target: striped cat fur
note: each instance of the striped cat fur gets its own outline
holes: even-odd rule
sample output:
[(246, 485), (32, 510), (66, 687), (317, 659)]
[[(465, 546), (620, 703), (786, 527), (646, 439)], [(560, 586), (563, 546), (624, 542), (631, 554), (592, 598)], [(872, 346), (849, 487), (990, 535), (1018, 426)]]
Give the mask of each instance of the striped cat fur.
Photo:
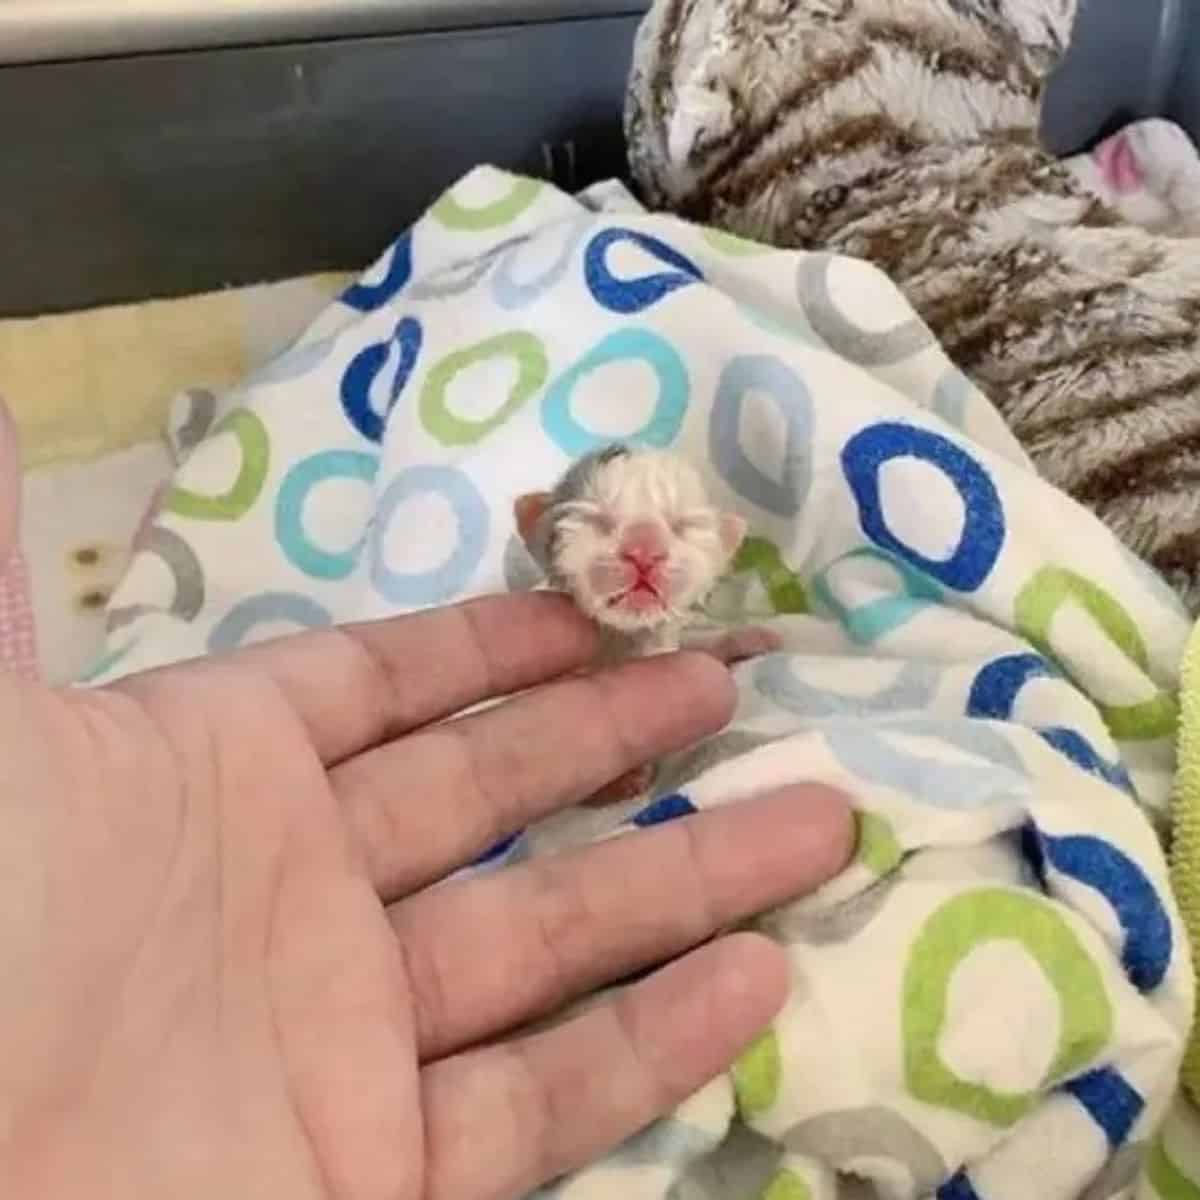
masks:
[(755, 239), (790, 247), (827, 249), (868, 259), (892, 276), (954, 360), (993, 399), (1043, 474), (1101, 517), (1129, 547), (1162, 572), (1195, 614), (1200, 607), (1200, 240), (1168, 237), (1135, 227), (1085, 189), (1075, 172), (1043, 151), (1037, 138), (1042, 87), (1069, 40), (1076, 0), (656, 0), (640, 31), (626, 112), (633, 175), (649, 204)]

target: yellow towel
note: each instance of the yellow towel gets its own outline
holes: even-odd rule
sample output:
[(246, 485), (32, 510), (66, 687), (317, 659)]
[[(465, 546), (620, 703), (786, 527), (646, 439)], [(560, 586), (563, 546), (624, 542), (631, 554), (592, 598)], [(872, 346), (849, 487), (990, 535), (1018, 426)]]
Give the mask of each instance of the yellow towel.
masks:
[(161, 437), (168, 401), (188, 386), (226, 388), (296, 335), (345, 283), (347, 275), (327, 274), (170, 300), (151, 301), (27, 319), (0, 320), (0, 390), (20, 429), (25, 466), (87, 461)]
[[(1181, 670), (1181, 716), (1179, 728), (1178, 766), (1173, 795), (1171, 861), (1172, 882), (1193, 949), (1195, 968), (1200, 981), (1200, 626), (1199, 622), (1190, 635)], [(1192, 1102), (1200, 1104), (1200, 1031), (1195, 1025), (1184, 1062), (1183, 1085)]]

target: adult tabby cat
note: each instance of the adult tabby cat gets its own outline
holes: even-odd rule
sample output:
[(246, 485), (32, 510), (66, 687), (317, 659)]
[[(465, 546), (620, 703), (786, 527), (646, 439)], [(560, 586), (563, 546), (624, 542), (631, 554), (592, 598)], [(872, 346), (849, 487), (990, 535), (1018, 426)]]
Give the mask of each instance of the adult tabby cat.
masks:
[(787, 246), (826, 249), (869, 259), (893, 277), (952, 357), (994, 400), (1044, 475), (1095, 511), (1133, 549), (1167, 576), (1193, 612), (1200, 610), (1200, 239), (1174, 239), (1136, 227), (1084, 188), (1081, 173), (1043, 152), (1037, 134), (1043, 83), (1069, 41), (1077, 0), (657, 0), (640, 32), (626, 119), (634, 174), (650, 203), (752, 238)]

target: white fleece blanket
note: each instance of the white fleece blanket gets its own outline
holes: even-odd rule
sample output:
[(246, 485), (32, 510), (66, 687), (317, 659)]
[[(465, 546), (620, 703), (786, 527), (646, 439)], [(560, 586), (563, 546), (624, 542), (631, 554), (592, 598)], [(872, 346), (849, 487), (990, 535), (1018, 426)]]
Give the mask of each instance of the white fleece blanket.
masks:
[(173, 432), (183, 460), (153, 530), (114, 598), (107, 645), (92, 682), (303, 627), (396, 614), (489, 591), (536, 587), (538, 572), (513, 535), (513, 496), (549, 485), (574, 457), (612, 438), (678, 450), (702, 468), (720, 505), (742, 512), (752, 530), (731, 576), (716, 589), (706, 621), (774, 621), (787, 649), (739, 670), (740, 708), (729, 732), (667, 765), (660, 793), (628, 813), (573, 815), (497, 847), (481, 870), (589, 836), (635, 829), (792, 780), (824, 780), (855, 796), (861, 836), (857, 860), (835, 884), (763, 921), (790, 953), (795, 984), (785, 1012), (730, 1073), (607, 1159), (547, 1191), (560, 1199), (657, 1200), (701, 1186), (714, 1195), (792, 1200), (871, 1196), (995, 1200), (1176, 1196), (1191, 1153), (1175, 1133), (1156, 1140), (1170, 1107), (1193, 1001), (1191, 964), (1152, 821), (1166, 806), (1173, 763), (1176, 673), (1189, 625), (1169, 592), (1123, 551), (1096, 520), (1037, 478), (986, 399), (953, 367), (888, 280), (863, 262), (761, 248), (641, 210), (613, 185), (573, 199), (536, 182), (481, 168), (456, 185), (281, 357), (216, 402), (199, 392), (182, 402)]

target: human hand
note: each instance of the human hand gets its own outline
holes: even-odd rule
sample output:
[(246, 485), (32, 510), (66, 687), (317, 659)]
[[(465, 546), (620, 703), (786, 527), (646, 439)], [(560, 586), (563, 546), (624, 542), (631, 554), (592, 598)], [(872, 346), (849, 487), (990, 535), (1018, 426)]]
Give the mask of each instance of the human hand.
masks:
[[(587, 795), (631, 766), (715, 731), (731, 713), (732, 688), (724, 668), (704, 655), (653, 659), (592, 676), (562, 678), (590, 661), (593, 634), (569, 604), (551, 596), (490, 600), (375, 625), (318, 632), (128, 679), (112, 688), (61, 692), (0, 678), (0, 976), (0, 1193), (35, 1200), (249, 1197), (284, 1200), (502, 1200), (595, 1157), (717, 1075), (782, 1004), (787, 983), (782, 952), (762, 938), (742, 934), (710, 943), (613, 998), (536, 1034), (513, 1031), (600, 985), (700, 944), (718, 929), (815, 885), (842, 866), (853, 840), (844, 802), (822, 789), (803, 789), (430, 890), (421, 889), (516, 828)], [(431, 724), (483, 698), (533, 688), (499, 706), (446, 723)]]

